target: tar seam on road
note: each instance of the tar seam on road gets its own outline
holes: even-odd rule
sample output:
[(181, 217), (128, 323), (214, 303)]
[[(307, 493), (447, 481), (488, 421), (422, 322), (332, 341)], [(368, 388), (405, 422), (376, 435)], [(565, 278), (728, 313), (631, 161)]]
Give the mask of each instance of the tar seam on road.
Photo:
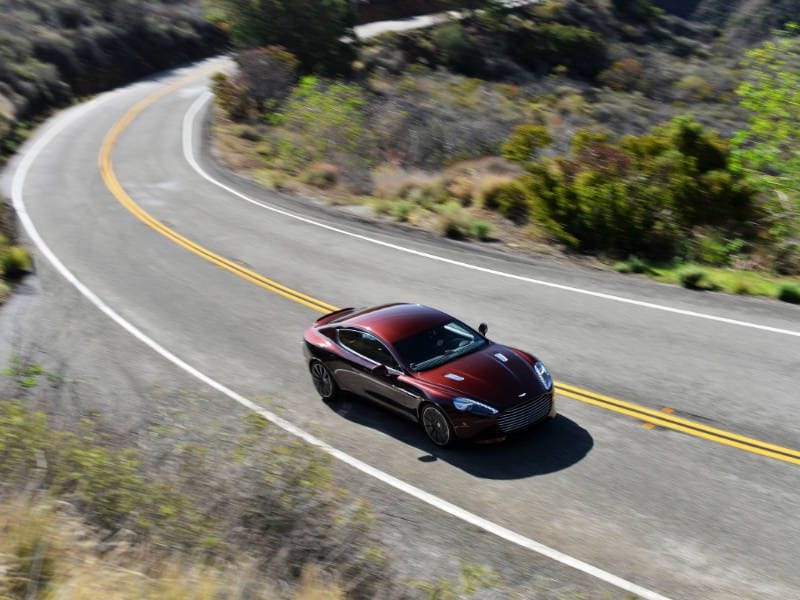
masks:
[[(563, 396), (652, 423), (659, 426), (756, 454), (794, 464), (800, 464), (800, 452), (723, 430), (714, 428), (642, 406), (605, 396), (561, 382), (556, 382), (556, 389)], [(204, 171), (193, 155), (193, 124), (199, 112), (211, 96), (203, 93), (192, 105), (184, 116), (182, 138), (184, 155), (192, 168), (205, 179), (228, 192), (252, 204), (307, 223), (391, 247), (395, 246), (328, 226), (261, 203), (216, 180)], [(330, 310), (319, 312), (329, 312), (337, 308), (327, 304)], [(448, 259), (441, 259), (447, 262), (455, 262)], [(416, 251), (410, 251), (416, 254), (423, 254)]]
[(61, 261), (44, 241), (27, 212), (23, 194), (25, 179), (30, 168), (42, 150), (67, 126), (90, 109), (112, 97), (116, 92), (101, 96), (65, 116), (53, 126), (45, 131), (32, 147), (26, 150), (13, 178), (12, 187), (12, 201), (18, 216), (27, 234), (55, 269), (85, 297), (103, 313), (133, 336), (167, 360), (209, 386), (309, 444), (316, 447), (357, 470), (463, 521), (508, 541), (648, 600), (670, 600), (666, 597), (510, 530), (399, 479), (333, 447), (272, 412), (267, 410), (213, 379), (180, 358), (151, 338), (116, 312), (75, 276)]

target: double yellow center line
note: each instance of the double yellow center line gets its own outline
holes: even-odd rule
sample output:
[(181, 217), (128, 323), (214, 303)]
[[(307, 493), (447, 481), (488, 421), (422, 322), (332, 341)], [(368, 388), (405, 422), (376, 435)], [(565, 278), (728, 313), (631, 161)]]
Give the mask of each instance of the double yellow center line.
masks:
[[(204, 247), (181, 235), (153, 217), (134, 201), (121, 185), (113, 169), (112, 154), (117, 141), (122, 133), (141, 112), (161, 98), (191, 82), (207, 75), (214, 69), (209, 69), (180, 80), (148, 96), (136, 104), (111, 128), (102, 145), (99, 156), (99, 166), (102, 177), (109, 190), (121, 204), (145, 224), (191, 252), (226, 270), (271, 292), (322, 313), (338, 310), (336, 306), (290, 288), (251, 270)], [(557, 381), (556, 389), (561, 395), (638, 419), (645, 423), (674, 430), (753, 453), (794, 464), (800, 464), (800, 452), (712, 427), (676, 416), (668, 409), (660, 411), (599, 394)]]
[(555, 386), (557, 391), (564, 396), (636, 418), (648, 424), (676, 430), (690, 435), (794, 464), (800, 464), (800, 451), (794, 450), (747, 437), (683, 418), (675, 415), (673, 409), (664, 409), (660, 411), (592, 392), (561, 382), (556, 382)]
[(120, 203), (144, 223), (181, 246), (214, 264), (235, 274), (269, 291), (323, 313), (337, 310), (334, 306), (290, 288), (251, 270), (233, 261), (213, 252), (181, 235), (153, 217), (133, 200), (120, 183), (113, 168), (112, 153), (117, 140), (122, 133), (140, 113), (156, 101), (181, 87), (191, 81), (206, 75), (208, 70), (201, 73), (179, 81), (147, 97), (132, 107), (111, 129), (104, 140), (99, 157), (99, 166), (102, 177), (107, 187)]

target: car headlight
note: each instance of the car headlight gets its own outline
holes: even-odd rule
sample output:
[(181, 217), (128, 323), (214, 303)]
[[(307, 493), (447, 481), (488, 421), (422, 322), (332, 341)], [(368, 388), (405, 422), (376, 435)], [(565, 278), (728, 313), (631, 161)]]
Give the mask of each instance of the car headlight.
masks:
[(457, 397), (453, 399), (453, 406), (458, 410), (464, 412), (469, 412), (476, 415), (483, 416), (491, 416), (496, 414), (500, 411), (492, 407), (472, 399), (464, 397)]
[(552, 376), (548, 369), (541, 361), (537, 361), (534, 366), (534, 369), (538, 377), (544, 388), (548, 391), (552, 388), (553, 384)]

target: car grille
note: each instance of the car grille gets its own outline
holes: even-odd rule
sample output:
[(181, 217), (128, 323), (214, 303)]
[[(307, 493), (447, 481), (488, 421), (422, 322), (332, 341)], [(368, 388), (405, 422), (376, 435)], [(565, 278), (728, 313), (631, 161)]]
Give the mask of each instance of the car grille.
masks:
[(551, 393), (547, 392), (542, 394), (533, 400), (513, 407), (501, 413), (497, 420), (498, 425), (500, 430), (504, 432), (510, 432), (521, 429), (539, 421), (548, 415), (552, 406), (552, 397)]

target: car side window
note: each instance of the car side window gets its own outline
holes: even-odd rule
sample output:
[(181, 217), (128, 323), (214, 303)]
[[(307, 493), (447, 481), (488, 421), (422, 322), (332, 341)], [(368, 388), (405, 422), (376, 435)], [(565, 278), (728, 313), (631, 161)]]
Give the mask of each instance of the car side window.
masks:
[(379, 341), (376, 337), (365, 332), (348, 329), (343, 329), (338, 332), (339, 340), (342, 345), (352, 351), (373, 361), (393, 368), (398, 369), (399, 367), (396, 361), (384, 344)]

